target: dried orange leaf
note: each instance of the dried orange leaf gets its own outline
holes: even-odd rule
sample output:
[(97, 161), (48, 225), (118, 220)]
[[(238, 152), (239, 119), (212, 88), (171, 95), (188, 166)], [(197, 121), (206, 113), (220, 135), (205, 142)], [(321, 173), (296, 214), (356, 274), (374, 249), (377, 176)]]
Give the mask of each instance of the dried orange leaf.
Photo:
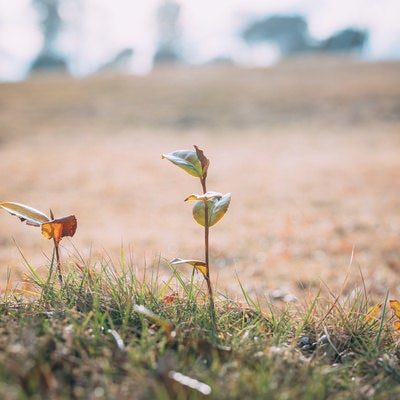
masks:
[(201, 272), (206, 279), (207, 275), (208, 268), (207, 264), (202, 261), (196, 260), (184, 259), (176, 258), (172, 260), (171, 260), (170, 264), (172, 265), (187, 264), (194, 266), (193, 267)]
[(389, 301), (390, 307), (394, 312), (397, 317), (400, 318), (400, 302), (397, 300), (391, 300)]
[(167, 154), (163, 154), (162, 157), (163, 159), (166, 158), (174, 164), (181, 168), (191, 175), (199, 178), (203, 176), (202, 164), (197, 155), (195, 151), (189, 150), (180, 150)]
[(55, 239), (58, 244), (62, 237), (68, 236), (72, 237), (75, 234), (77, 226), (77, 221), (75, 216), (71, 215), (66, 217), (58, 218), (48, 222), (42, 224), (41, 227), (42, 235), (48, 239)]
[(29, 225), (35, 226), (39, 226), (43, 223), (50, 221), (49, 217), (40, 211), (28, 206), (19, 203), (11, 202), (5, 202), (0, 204), (1, 209), (2, 208), (11, 214), (17, 216), (21, 221), (25, 221)]
[(394, 324), (394, 329), (398, 332), (400, 333), (400, 321), (395, 321)]
[(162, 299), (162, 301), (164, 304), (168, 304), (170, 305), (176, 302), (178, 298), (178, 297), (176, 293), (172, 293), (172, 294), (164, 296)]
[(377, 304), (368, 308), (366, 317), (365, 318), (365, 322), (372, 322), (376, 320), (377, 319), (377, 315), (381, 309), (382, 308), (382, 304)]

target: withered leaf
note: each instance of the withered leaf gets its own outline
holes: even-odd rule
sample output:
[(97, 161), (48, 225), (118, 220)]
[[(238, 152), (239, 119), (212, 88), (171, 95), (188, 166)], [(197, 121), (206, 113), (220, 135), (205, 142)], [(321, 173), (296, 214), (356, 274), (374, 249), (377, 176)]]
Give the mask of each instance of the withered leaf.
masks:
[(389, 301), (390, 307), (394, 312), (397, 317), (400, 318), (400, 302), (397, 300), (391, 300)]
[[(397, 300), (391, 300), (389, 301), (390, 307), (393, 311), (396, 317), (400, 319), (400, 302)], [(400, 320), (396, 320), (398, 321), (394, 321), (394, 329), (398, 332), (400, 333)]]
[(197, 145), (194, 145), (194, 146), (197, 156), (201, 163), (202, 169), (202, 178), (206, 180), (209, 164), (210, 164), (210, 160), (205, 156), (203, 151), (200, 149), (199, 149)]
[(191, 265), (202, 273), (205, 279), (207, 276), (208, 268), (207, 264), (202, 261), (196, 260), (184, 259), (176, 258), (170, 261), (171, 266), (172, 265), (187, 264)]
[(366, 317), (365, 318), (365, 322), (372, 322), (376, 320), (377, 318), (377, 316), (382, 307), (382, 304), (377, 304), (368, 308)]
[(75, 234), (77, 226), (77, 221), (74, 215), (69, 216), (55, 219), (51, 221), (42, 224), (41, 229), (42, 235), (48, 239), (54, 239), (58, 244), (62, 238), (66, 236), (72, 237)]
[[(22, 221), (32, 226), (41, 227), (42, 235), (48, 239), (54, 239), (58, 244), (63, 236), (74, 236), (77, 226), (77, 221), (74, 215), (60, 218), (50, 218), (45, 214), (40, 211), (29, 206), (13, 202), (0, 203), (0, 208), (4, 209), (12, 215), (17, 216)], [(53, 217), (53, 214), (51, 210), (51, 217)]]

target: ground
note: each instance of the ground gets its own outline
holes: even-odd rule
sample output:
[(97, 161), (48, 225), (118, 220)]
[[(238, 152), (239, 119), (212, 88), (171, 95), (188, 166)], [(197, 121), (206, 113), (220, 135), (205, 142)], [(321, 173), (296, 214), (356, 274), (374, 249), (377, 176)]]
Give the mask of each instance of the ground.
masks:
[[(159, 268), (160, 279), (166, 279), (169, 273), (164, 260), (174, 258), (203, 258), (202, 228), (191, 218), (191, 206), (183, 201), (189, 194), (202, 191), (197, 180), (161, 158), (161, 154), (198, 145), (210, 159), (209, 189), (232, 194), (231, 206), (224, 219), (211, 230), (211, 275), (219, 290), (232, 296), (241, 296), (237, 277), (250, 294), (288, 300), (311, 296), (324, 286), (338, 291), (347, 280), (346, 292), (365, 283), (372, 296), (382, 299), (389, 288), (393, 297), (399, 297), (400, 245), (400, 64), (395, 62), (369, 63), (343, 58), (305, 59), (288, 60), (268, 69), (244, 69), (228, 66), (161, 68), (143, 77), (104, 74), (82, 79), (59, 76), (37, 76), (20, 83), (0, 84), (0, 200), (27, 204), (46, 212), (51, 208), (57, 216), (76, 214), (79, 229), (73, 239), (63, 239), (62, 257), (66, 261), (111, 259), (118, 265), (123, 250), (125, 259), (149, 275)], [(16, 285), (25, 268), (18, 248), (35, 267), (42, 271), (48, 263), (52, 247), (36, 228), (28, 227), (3, 211), (0, 215), (0, 278), (5, 283), (9, 270)]]

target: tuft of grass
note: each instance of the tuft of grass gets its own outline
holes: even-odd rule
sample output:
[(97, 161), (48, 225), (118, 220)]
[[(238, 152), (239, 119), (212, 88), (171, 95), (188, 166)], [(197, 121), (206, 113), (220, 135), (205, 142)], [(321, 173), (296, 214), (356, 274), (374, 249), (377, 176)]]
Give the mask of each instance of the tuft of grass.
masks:
[(319, 292), (306, 304), (292, 303), (279, 306), (266, 299), (251, 299), (240, 282), (245, 303), (234, 301), (222, 294), (215, 299), (218, 329), (216, 334), (207, 310), (208, 293), (191, 278), (187, 278), (172, 267), (170, 277), (162, 284), (156, 271), (148, 281), (138, 278), (134, 268), (123, 259), (118, 267), (106, 260), (95, 265), (81, 261), (64, 268), (63, 285), (58, 284), (56, 269), (51, 261), (48, 277), (41, 278), (30, 265), (27, 279), (22, 289), (6, 291), (0, 302), (0, 397), (7, 399), (188, 399), (207, 398), (214, 399), (351, 399), (366, 398), (381, 399), (400, 397), (399, 339), (387, 314), (387, 306), (376, 318), (366, 319), (369, 306), (364, 288), (349, 297), (330, 293), (328, 299)]

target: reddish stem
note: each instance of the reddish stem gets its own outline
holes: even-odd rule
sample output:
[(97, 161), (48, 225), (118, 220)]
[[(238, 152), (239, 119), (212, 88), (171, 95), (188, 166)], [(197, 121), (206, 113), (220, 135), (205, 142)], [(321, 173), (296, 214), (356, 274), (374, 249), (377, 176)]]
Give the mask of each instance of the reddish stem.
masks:
[[(214, 330), (216, 330), (216, 314), (214, 301), (213, 296), (213, 291), (211, 283), (210, 275), (209, 256), (209, 217), (208, 200), (204, 200), (205, 214), (205, 236), (204, 234), (205, 240), (205, 262), (207, 266), (206, 277), (205, 277), (209, 294), (210, 307), (210, 311), (212, 319)], [(202, 185), (203, 194), (207, 193), (206, 184), (206, 177), (200, 179)]]
[(57, 268), (58, 278), (61, 285), (63, 284), (62, 272), (61, 269), (61, 264), (59, 252), (59, 247), (58, 243), (54, 237), (53, 239), (55, 252), (56, 258)]

